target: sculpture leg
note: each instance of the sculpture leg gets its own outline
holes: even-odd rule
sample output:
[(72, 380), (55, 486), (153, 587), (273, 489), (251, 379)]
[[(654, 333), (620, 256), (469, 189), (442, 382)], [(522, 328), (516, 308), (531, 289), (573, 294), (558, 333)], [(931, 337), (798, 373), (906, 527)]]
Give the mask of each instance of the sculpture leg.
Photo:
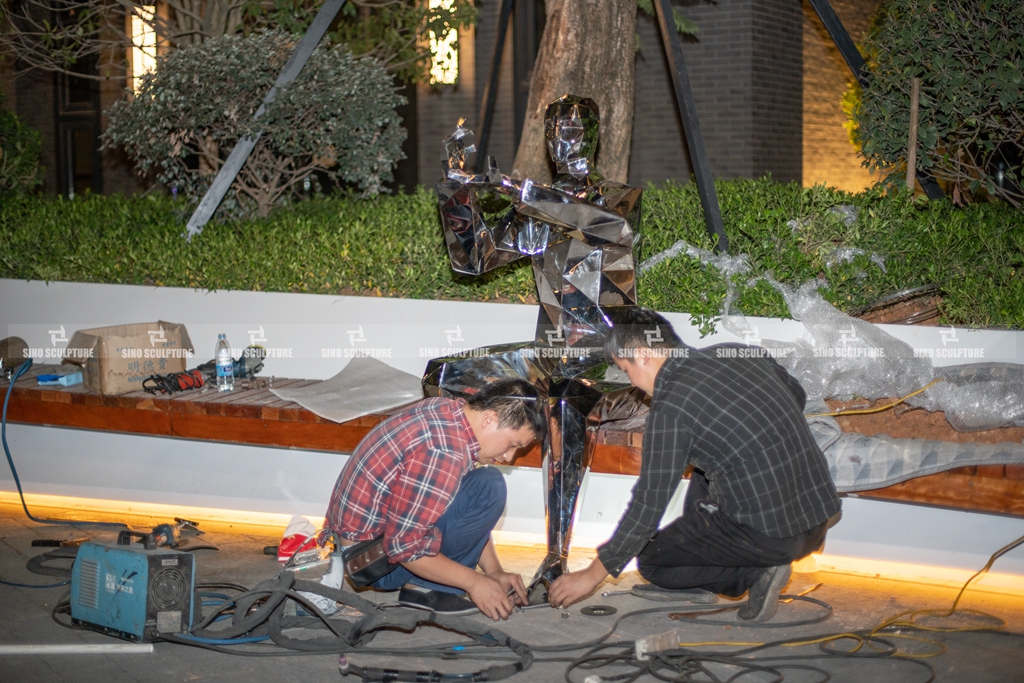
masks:
[(539, 391), (549, 428), (542, 446), (544, 469), (547, 553), (529, 586), (531, 591), (540, 584), (548, 585), (565, 571), (582, 480), (592, 458), (593, 444), (588, 442), (587, 435), (605, 422), (630, 417), (642, 408), (642, 394), (621, 382), (603, 380), (608, 364), (600, 358), (551, 358), (550, 348), (541, 350), (529, 343), (504, 345), (476, 350), (472, 354), (430, 360), (422, 382), (428, 395), (437, 396), (467, 397), (493, 380), (508, 377), (519, 377), (531, 382)]
[(565, 572), (574, 523), (580, 501), (579, 494), (585, 473), (591, 464), (595, 444), (593, 438), (601, 425), (634, 417), (643, 409), (643, 393), (624, 382), (604, 380), (608, 364), (599, 358), (586, 361), (563, 361), (555, 370), (549, 384), (548, 418), (549, 432), (544, 451), (547, 536), (548, 552), (530, 585), (531, 589), (542, 582), (546, 585)]
[(541, 582), (546, 585), (565, 572), (574, 521), (579, 500), (579, 490), (590, 461), (586, 438), (587, 416), (600, 397), (600, 393), (592, 391), (577, 379), (553, 376), (549, 386), (548, 417), (549, 433), (544, 445), (544, 454), (547, 554), (531, 583), (531, 588)]

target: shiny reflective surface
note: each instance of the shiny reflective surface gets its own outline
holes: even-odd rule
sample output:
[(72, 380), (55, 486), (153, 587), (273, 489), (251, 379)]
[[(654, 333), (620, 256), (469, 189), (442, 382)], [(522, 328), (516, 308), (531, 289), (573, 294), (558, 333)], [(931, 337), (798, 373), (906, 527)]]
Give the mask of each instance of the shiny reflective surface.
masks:
[(551, 186), (501, 175), (492, 157), (484, 174), (467, 173), (467, 156), (476, 150), (470, 142), (472, 134), (460, 120), (454, 133), (443, 142), (441, 158), (445, 177), (436, 187), (445, 240), (454, 271), (476, 276), (525, 257), (531, 257), (540, 308), (534, 341), (496, 346), (429, 361), (423, 380), (428, 395), (468, 396), (495, 379), (512, 376), (526, 379), (537, 387), (550, 431), (543, 442), (548, 552), (530, 586), (551, 582), (565, 571), (580, 486), (593, 455), (593, 440), (586, 437), (603, 423), (630, 417), (641, 407), (643, 394), (626, 383), (607, 379), (610, 366), (601, 349), (615, 309), (636, 306), (633, 227), (640, 221), (641, 190), (604, 180), (593, 167), (599, 132), (598, 108), (591, 99), (565, 95), (548, 105), (545, 127), (547, 146), (558, 171)]

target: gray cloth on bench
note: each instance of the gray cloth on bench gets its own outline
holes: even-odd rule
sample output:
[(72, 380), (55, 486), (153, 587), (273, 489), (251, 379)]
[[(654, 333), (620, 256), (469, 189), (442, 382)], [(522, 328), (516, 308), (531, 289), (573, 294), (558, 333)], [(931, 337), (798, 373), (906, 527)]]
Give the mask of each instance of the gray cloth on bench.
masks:
[[(855, 433), (844, 433), (834, 417), (808, 417), (808, 424), (819, 446), (824, 452), (832, 478), (839, 492), (852, 492), (886, 487), (909, 479), (967, 466), (1024, 464), (1024, 445), (1010, 442), (996, 444), (968, 443), (896, 438), (886, 435), (868, 436)], [(830, 411), (824, 400), (809, 400), (805, 412), (811, 414)]]
[(315, 384), (296, 388), (289, 387), (269, 389), (272, 393), (283, 399), (294, 401), (322, 418), (336, 422), (346, 422), (362, 416), (390, 410), (423, 399), (423, 393), (420, 377), (396, 369), (378, 360), (367, 357), (355, 357), (337, 374), (331, 378)]

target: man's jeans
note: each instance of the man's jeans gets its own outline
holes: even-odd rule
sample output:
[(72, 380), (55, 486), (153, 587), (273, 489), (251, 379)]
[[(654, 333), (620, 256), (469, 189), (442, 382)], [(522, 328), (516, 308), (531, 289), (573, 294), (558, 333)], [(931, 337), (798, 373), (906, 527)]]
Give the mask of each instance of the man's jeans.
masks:
[(739, 597), (756, 581), (765, 567), (785, 565), (814, 551), (824, 540), (827, 522), (803, 533), (789, 538), (774, 538), (733, 520), (719, 510), (708, 495), (708, 481), (701, 472), (693, 471), (685, 498), (683, 515), (657, 533), (637, 558), (639, 574), (653, 584), (670, 589), (700, 588), (731, 597)]
[[(484, 548), (491, 537), (491, 533), (505, 507), (507, 493), (505, 481), (500, 471), (493, 467), (478, 467), (467, 474), (461, 481), (459, 490), (445, 511), (435, 524), (442, 536), (440, 554), (467, 567), (475, 570)], [(372, 587), (381, 590), (396, 590), (407, 583), (438, 591), (459, 594), (464, 593), (461, 589), (433, 582), (417, 577), (403, 566), (399, 566), (391, 572), (374, 583)]]

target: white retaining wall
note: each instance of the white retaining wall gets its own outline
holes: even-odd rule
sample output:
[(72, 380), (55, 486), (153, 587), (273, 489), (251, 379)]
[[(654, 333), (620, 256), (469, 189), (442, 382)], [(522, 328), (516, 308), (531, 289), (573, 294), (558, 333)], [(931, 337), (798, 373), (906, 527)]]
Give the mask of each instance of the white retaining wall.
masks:
[[(256, 341), (271, 350), (263, 374), (281, 377), (328, 378), (340, 370), (355, 351), (368, 353), (397, 368), (419, 375), (428, 359), (452, 350), (533, 338), (536, 306), (252, 292), (211, 292), (171, 288), (0, 280), (0, 337), (20, 336), (44, 357), (58, 355), (76, 329), (158, 320), (185, 323), (197, 350), (194, 364), (211, 359), (217, 333), (224, 332), (237, 349)], [(98, 504), (133, 503), (138, 510), (156, 504), (222, 510), (226, 518), (322, 515), (345, 456), (334, 453), (238, 445), (14, 424), (8, 426), (8, 440), (24, 486), (39, 504), (95, 499)], [(982, 567), (991, 552), (1024, 533), (1023, 519), (846, 497), (842, 521), (829, 532), (825, 555), (884, 563), (893, 562), (968, 570)], [(936, 364), (978, 361), (1024, 362), (1024, 333), (884, 325), (886, 330), (915, 347), (972, 349), (960, 360), (936, 359)], [(593, 473), (587, 477), (575, 535), (577, 547), (592, 547), (608, 537), (627, 504), (634, 477)], [(544, 517), (540, 470), (528, 468), (503, 468), (512, 494), (499, 527), (499, 540), (542, 543)], [(751, 318), (761, 338), (791, 340), (803, 334), (803, 325), (794, 321)], [(702, 339), (685, 314), (666, 314), (686, 342), (698, 346), (738, 339), (724, 331)], [(1019, 548), (1000, 559), (993, 571), (1024, 577), (1024, 549)], [(0, 500), (13, 500), (14, 483), (6, 467), (0, 464)]]

